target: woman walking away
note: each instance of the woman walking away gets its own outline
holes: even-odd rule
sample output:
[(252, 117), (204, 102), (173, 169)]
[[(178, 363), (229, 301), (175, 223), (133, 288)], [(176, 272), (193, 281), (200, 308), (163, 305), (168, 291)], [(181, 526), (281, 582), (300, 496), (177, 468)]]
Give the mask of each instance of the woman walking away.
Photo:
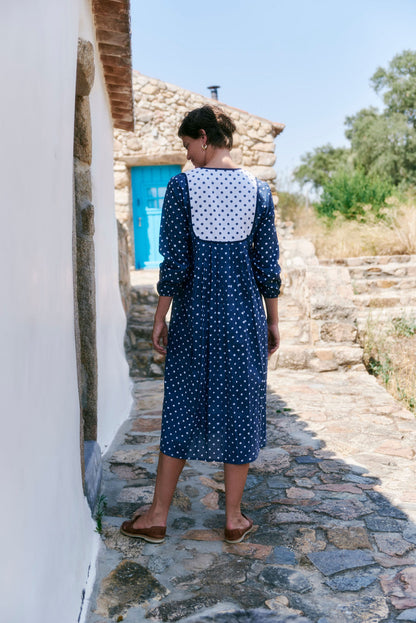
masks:
[[(223, 462), (226, 506), (225, 541), (238, 544), (252, 529), (254, 523), (241, 512), (240, 506), (249, 466), (266, 442), (266, 393), (267, 359), (279, 346), (278, 311), (277, 299), (280, 289), (279, 249), (274, 221), (274, 207), (269, 186), (233, 163), (230, 154), (236, 125), (217, 107), (207, 105), (187, 113), (177, 132), (195, 168), (172, 178), (168, 185), (163, 206), (160, 236), (160, 250), (163, 256), (158, 285), (159, 300), (154, 320), (153, 345), (157, 352), (166, 354), (165, 388), (159, 461), (153, 502), (147, 511), (122, 525), (121, 533), (158, 543), (164, 541), (168, 513), (180, 473), (187, 459)], [(173, 299), (173, 304), (169, 331), (164, 320)], [(262, 302), (264, 296), (267, 318)]]

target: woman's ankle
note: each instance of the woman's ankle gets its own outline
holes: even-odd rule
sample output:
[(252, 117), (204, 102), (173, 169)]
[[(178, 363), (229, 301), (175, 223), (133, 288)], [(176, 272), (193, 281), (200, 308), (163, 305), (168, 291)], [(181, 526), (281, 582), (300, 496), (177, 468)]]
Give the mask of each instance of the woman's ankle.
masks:
[(248, 521), (240, 511), (234, 511), (226, 512), (226, 528), (232, 529), (238, 527), (242, 527), (247, 524)]

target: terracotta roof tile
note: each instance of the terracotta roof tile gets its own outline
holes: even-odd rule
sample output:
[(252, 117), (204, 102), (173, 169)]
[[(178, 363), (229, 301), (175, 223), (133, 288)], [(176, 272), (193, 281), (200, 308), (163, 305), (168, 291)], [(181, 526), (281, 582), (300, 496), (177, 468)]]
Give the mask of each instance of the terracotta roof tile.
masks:
[(112, 116), (115, 127), (130, 131), (134, 131), (134, 105), (132, 83), (131, 37), (130, 26), (130, 0), (92, 0), (92, 5), (96, 30), (96, 36), (107, 89), (110, 101)]

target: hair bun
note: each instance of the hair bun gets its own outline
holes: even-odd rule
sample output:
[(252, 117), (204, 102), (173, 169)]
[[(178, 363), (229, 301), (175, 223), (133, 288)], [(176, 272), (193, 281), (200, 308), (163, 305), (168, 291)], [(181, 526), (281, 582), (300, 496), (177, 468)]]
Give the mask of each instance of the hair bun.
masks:
[(236, 130), (236, 126), (230, 117), (218, 106), (208, 104), (188, 112), (187, 112), (179, 128), (178, 133), (178, 137), (188, 136), (192, 138), (198, 138), (201, 134), (201, 130), (205, 131), (207, 135), (208, 143), (214, 146), (231, 149), (233, 144), (233, 134)]

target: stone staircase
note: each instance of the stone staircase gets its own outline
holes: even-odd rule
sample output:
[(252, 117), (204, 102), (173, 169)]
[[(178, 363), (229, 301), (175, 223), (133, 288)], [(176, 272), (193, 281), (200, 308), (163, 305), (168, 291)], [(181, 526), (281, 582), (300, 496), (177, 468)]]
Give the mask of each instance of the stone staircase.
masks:
[(353, 301), (357, 309), (357, 325), (360, 333), (364, 331), (369, 317), (373, 322), (384, 321), (402, 316), (411, 317), (416, 317), (416, 255), (395, 255), (391, 256), (374, 256), (350, 258), (340, 260), (320, 262), (328, 266), (343, 266), (347, 268), (350, 276), (353, 290)]

